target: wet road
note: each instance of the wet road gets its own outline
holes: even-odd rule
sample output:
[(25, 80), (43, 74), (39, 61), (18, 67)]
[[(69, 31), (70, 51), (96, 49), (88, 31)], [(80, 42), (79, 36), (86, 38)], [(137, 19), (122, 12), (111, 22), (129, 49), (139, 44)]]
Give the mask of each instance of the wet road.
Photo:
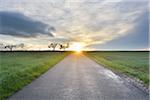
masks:
[(148, 94), (139, 89), (132, 85), (126, 82), (120, 77), (109, 70), (91, 60), (87, 57), (83, 55), (71, 54), (63, 60), (50, 70), (34, 81), (32, 83), (25, 87), (20, 91), (15, 94), (8, 99), (11, 100), (148, 100)]

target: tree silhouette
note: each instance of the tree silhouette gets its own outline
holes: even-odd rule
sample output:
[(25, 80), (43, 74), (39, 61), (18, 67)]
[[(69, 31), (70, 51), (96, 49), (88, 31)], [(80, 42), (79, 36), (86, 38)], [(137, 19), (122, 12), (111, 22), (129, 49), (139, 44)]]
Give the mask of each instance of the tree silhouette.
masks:
[(64, 49), (69, 48), (69, 43), (65, 44), (59, 44), (60, 46), (60, 50), (62, 49), (66, 50)]
[(15, 48), (18, 46), (14, 45), (7, 45), (3, 48), (7, 49), (7, 48), (11, 50), (9, 51), (12, 51), (14, 47)]
[(23, 48), (24, 46), (24, 44), (22, 43), (18, 45), (5, 45), (4, 48), (7, 49), (7, 48), (11, 50), (9, 51), (12, 51), (14, 47), (15, 48), (19, 48), (19, 47)]
[(58, 44), (59, 43), (50, 43), (52, 44), (48, 45), (48, 48), (52, 48), (54, 52), (55, 50), (55, 49)]

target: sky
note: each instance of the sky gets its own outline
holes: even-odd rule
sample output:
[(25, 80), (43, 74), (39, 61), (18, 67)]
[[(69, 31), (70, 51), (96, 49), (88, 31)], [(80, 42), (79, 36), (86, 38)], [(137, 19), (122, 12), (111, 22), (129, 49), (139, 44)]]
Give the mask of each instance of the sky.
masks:
[(24, 50), (48, 50), (48, 44), (53, 43), (58, 43), (65, 44), (69, 42), (70, 46), (67, 50), (73, 50), (75, 46), (80, 45), (83, 50), (149, 50), (149, 4), (148, 0), (31, 0), (0, 0), (0, 43), (6, 45), (13, 44), (17, 44), (24, 43), (25, 45)]

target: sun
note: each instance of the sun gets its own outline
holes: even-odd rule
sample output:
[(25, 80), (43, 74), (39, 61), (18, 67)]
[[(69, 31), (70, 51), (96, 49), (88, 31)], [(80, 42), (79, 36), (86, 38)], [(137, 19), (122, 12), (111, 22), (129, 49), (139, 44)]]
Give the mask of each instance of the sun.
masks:
[(80, 43), (74, 43), (72, 46), (72, 50), (78, 52), (78, 53), (82, 51), (83, 45)]

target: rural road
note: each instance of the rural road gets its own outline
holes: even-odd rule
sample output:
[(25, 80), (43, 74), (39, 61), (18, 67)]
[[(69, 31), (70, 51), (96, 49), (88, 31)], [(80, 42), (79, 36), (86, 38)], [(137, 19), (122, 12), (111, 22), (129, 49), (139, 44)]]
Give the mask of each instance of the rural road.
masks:
[(26, 86), (20, 91), (16, 93), (7, 100), (148, 100), (148, 94), (139, 89), (125, 81), (122, 78), (115, 74), (111, 71), (96, 63), (87, 57), (83, 55), (80, 55), (72, 54), (68, 56), (54, 67), (41, 76), (37, 79), (27, 86)]

